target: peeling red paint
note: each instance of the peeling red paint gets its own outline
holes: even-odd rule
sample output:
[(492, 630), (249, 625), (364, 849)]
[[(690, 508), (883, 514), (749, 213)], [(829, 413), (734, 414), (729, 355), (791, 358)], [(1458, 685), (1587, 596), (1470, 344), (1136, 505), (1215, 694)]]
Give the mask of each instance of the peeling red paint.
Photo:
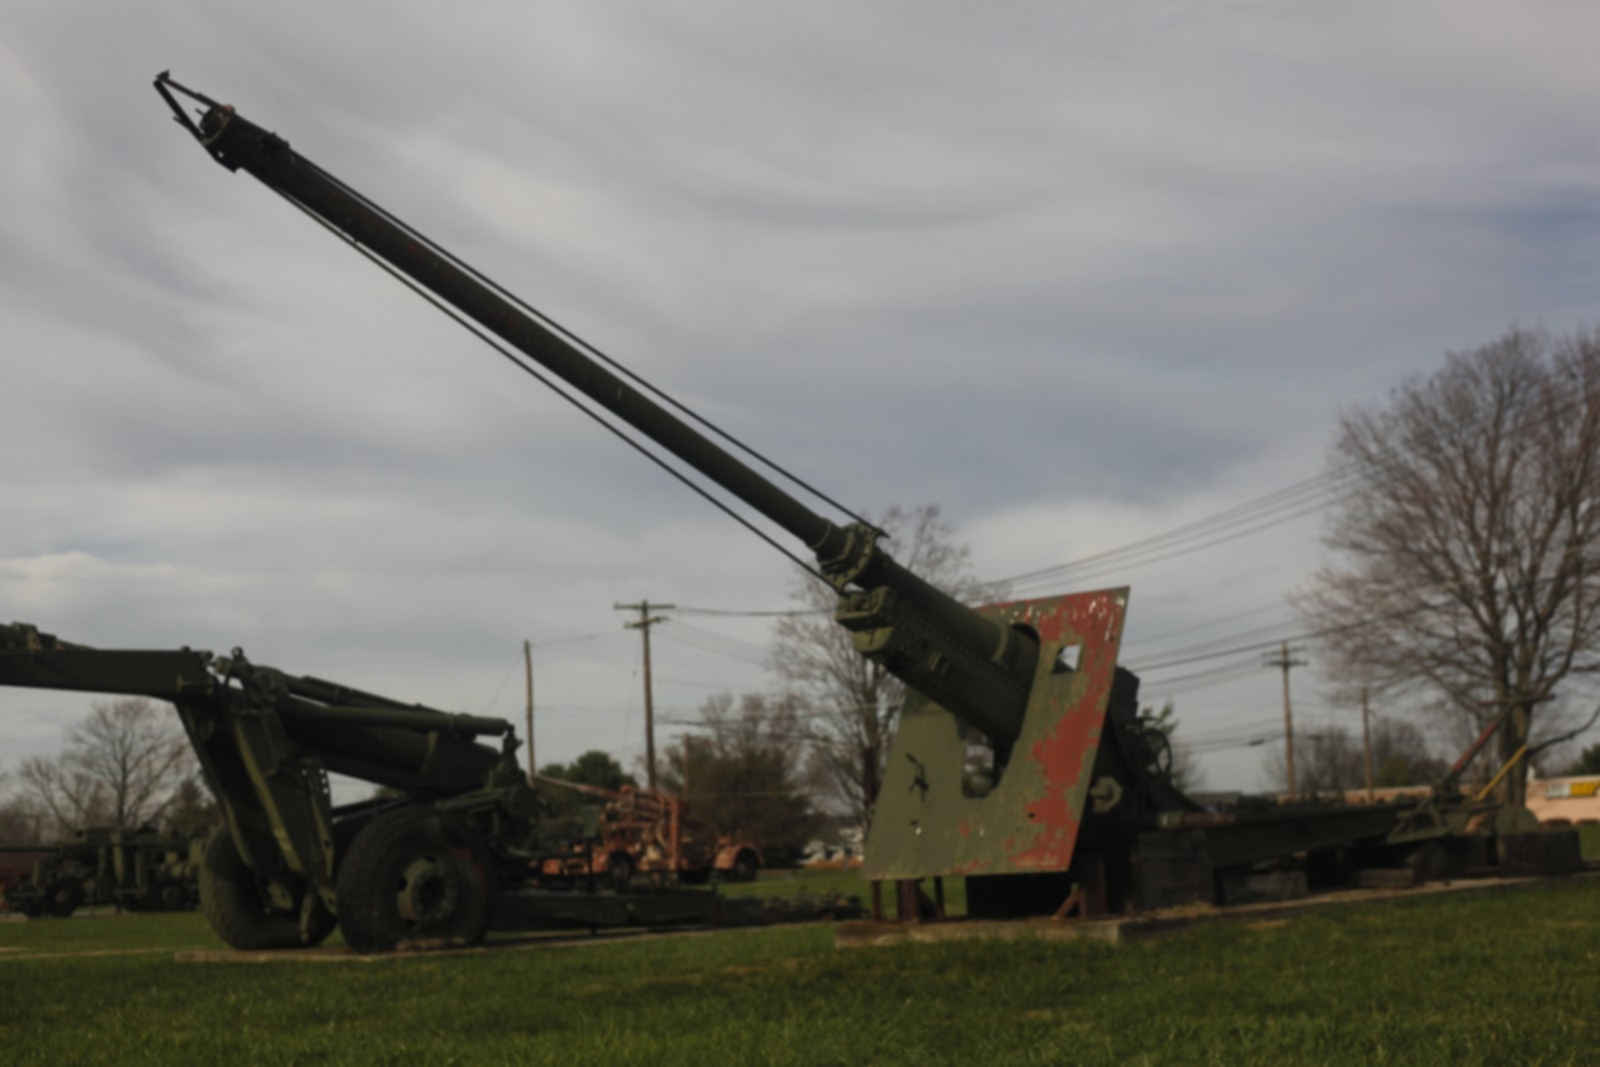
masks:
[(1022, 617), (1033, 619), (1042, 640), (1065, 644), (1078, 637), (1082, 642), (1078, 667), (1086, 676), (1077, 700), (1063, 713), (1049, 733), (1033, 744), (1027, 756), (1038, 766), (1044, 786), (1043, 792), (1023, 809), (1036, 831), (1021, 851), (1008, 851), (1010, 860), (1019, 867), (1060, 870), (1070, 864), (1082, 818), (1082, 808), (1103, 723), (1103, 710), (1114, 675), (1116, 642), (1121, 630), (1121, 605), (1114, 593), (1104, 592), (1067, 597), (1053, 601), (1054, 612), (1039, 614), (1037, 605), (1029, 605)]
[[(1007, 624), (1029, 627), (1039, 637), (1041, 656), (1032, 696), (1008, 766), (986, 795), (961, 797), (963, 751), (956, 737), (958, 723), (949, 712), (928, 703), (909, 709), (896, 740), (889, 773), (894, 783), (869, 836), (867, 868), (873, 877), (912, 877), (1066, 870), (1071, 864), (1087, 804), (1095, 758), (1101, 740), (1127, 598), (1126, 589), (1113, 589), (992, 605), (979, 609), (988, 617)], [(1071, 647), (1077, 670), (1057, 674), (1058, 652)], [(934, 791), (916, 793), (911, 766)]]

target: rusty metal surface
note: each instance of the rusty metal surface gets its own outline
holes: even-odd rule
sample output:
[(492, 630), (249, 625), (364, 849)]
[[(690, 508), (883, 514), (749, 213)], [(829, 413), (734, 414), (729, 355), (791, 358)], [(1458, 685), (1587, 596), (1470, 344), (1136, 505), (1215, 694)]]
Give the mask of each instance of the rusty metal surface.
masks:
[[(908, 697), (866, 844), (865, 875), (870, 879), (1063, 871), (1071, 864), (1103, 729), (1129, 593), (1121, 588), (993, 605), (980, 610), (998, 622), (1030, 628), (1038, 637), (1040, 653), (1031, 695), (1020, 732), (1007, 765), (987, 795), (971, 795), (962, 780), (966, 746), (959, 721), (951, 713), (912, 692)], [(1061, 653), (1075, 669), (1062, 669), (1056, 665)]]

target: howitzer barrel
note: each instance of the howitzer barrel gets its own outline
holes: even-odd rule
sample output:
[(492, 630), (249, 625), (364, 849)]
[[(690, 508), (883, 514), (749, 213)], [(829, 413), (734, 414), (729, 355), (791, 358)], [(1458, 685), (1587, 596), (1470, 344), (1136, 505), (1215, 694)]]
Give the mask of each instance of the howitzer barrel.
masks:
[(315, 751), (328, 770), (400, 789), (450, 795), (480, 788), (485, 777), (501, 759), (494, 748), (456, 735), (374, 725), (331, 716), (324, 718), (296, 718), (284, 715), (284, 731), (306, 750)]
[[(291, 148), (287, 141), (237, 115), (234, 110), (180, 85), (163, 73), (154, 84), (179, 120), (223, 167), (247, 172), (361, 248), (443, 300), (795, 536), (814, 552), (824, 575), (842, 594), (838, 621), (852, 630), (857, 649), (965, 720), (1007, 743), (1017, 736), (1039, 656), (1036, 639), (992, 622), (900, 566), (876, 545), (877, 532), (859, 524), (841, 526), (817, 514), (602, 365), (551, 326), (528, 313), (477, 274)], [(174, 91), (207, 105), (197, 125), (183, 110)]]
[[(553, 329), (523, 311), (448, 257), (421, 243), (415, 234), (290, 148), (287, 141), (235, 114), (232, 108), (213, 104), (202, 118), (197, 132), (210, 153), (229, 170), (243, 169), (274, 190), (336, 226), (350, 241), (380, 256), (510, 344), (751, 505), (816, 551), (838, 535), (839, 528), (785, 493), (583, 353)], [(158, 79), (158, 88), (172, 83)]]
[(422, 731), (438, 731), (448, 734), (471, 736), (488, 735), (502, 735), (511, 731), (512, 725), (506, 720), (420, 709), (381, 707), (375, 708), (313, 705), (302, 702), (288, 702), (278, 708), (286, 721), (325, 722), (348, 722), (377, 727), (391, 727)]

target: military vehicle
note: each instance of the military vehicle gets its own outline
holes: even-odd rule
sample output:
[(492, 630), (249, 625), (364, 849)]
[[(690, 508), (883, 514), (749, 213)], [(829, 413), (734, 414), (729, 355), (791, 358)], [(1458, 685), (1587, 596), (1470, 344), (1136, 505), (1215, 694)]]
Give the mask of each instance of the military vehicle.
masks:
[(29, 873), (5, 886), (4, 907), (31, 917), (69, 917), (79, 906), (112, 906), (135, 911), (182, 910), (195, 907), (198, 900), (198, 857), (191, 839), (162, 833), (151, 826), (128, 831), (112, 827), (90, 827), (79, 830), (74, 840), (47, 846), (17, 846), (20, 853), (37, 856)]
[(753, 881), (761, 865), (761, 851), (755, 842), (737, 835), (718, 834), (691, 813), (679, 797), (664, 790), (641, 789), (627, 784), (614, 790), (539, 775), (536, 781), (552, 788), (575, 791), (589, 798), (587, 825), (540, 862), (541, 879), (569, 885), (602, 877), (618, 888), (627, 888), (637, 874), (653, 880), (703, 884), (712, 880)]
[[(858, 518), (841, 525), (821, 515), (685, 421), (702, 421), (290, 147), (288, 141), (162, 73), (154, 84), (178, 123), (225, 169), (248, 173), (484, 339), (515, 366), (581, 406), (579, 395), (668, 452), (795, 538), (816, 560), (807, 567), (838, 590), (837, 622), (851, 633), (856, 650), (906, 682), (910, 690), (866, 846), (865, 873), (875, 884), (897, 883), (903, 916), (941, 910), (919, 887), (925, 879), (965, 877), (969, 914), (1090, 913), (1233, 896), (1258, 866), (1293, 862), (1318, 874), (1362, 864), (1412, 862), (1427, 871), (1447, 869), (1473, 847), (1463, 834), (1468, 818), (1489, 811), (1441, 793), (1427, 802), (1358, 808), (1313, 805), (1209, 812), (1172, 786), (1158, 739), (1138, 721), (1136, 676), (1116, 664), (1129, 591), (1108, 589), (969, 608), (904, 568), (883, 548), (881, 531)], [(191, 650), (136, 652), (84, 650), (22, 625), (0, 640), (0, 683), (138, 693), (174, 702), (228, 823), (207, 845), (201, 873), (202, 907), (222, 939), (241, 948), (316, 942), (338, 922), (352, 947), (383, 950), (405, 939), (480, 939), (488, 926), (565, 920), (589, 925), (700, 908), (698, 903), (628, 894), (531, 894), (523, 889), (542, 852), (538, 800), (516, 767), (513, 727), (502, 720), (452, 714), (252, 664), (238, 651), (222, 658)], [(328, 799), (328, 771), (392, 786), (403, 799), (337, 807)], [(972, 750), (984, 752), (984, 787), (966, 772)]]

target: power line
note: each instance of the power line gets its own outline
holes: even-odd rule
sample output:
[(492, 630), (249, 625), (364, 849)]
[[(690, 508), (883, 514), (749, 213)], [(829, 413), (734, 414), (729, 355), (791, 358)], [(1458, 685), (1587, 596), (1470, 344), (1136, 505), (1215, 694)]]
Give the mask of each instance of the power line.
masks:
[(764, 647), (699, 628), (678, 619), (673, 627), (661, 633), (663, 639), (759, 667), (767, 667), (768, 653)]
[[(1237, 647), (1236, 642), (1280, 637), (1292, 623), (1284, 622), (1231, 632), (1185, 645), (1172, 645), (1151, 654), (1147, 659), (1158, 659), (1162, 663), (1217, 650), (1219, 646), (1225, 646), (1223, 653), (1230, 653)], [(1142, 672), (1161, 669), (1154, 665), (1137, 668)], [(1139, 662), (1137, 656), (1133, 662)]]
[[(1160, 562), (1252, 534), (1311, 513), (1354, 495), (1366, 477), (1359, 461), (1351, 460), (1333, 469), (1149, 537), (1060, 564), (1023, 573), (1001, 581), (1001, 585), (1030, 586), (1072, 574), (1078, 581), (1128, 568)], [(1536, 411), (1505, 431), (1513, 436), (1595, 400), (1593, 394), (1573, 385), (1566, 401), (1557, 405), (1554, 411)]]
[(700, 607), (680, 606), (677, 610), (678, 614), (719, 617), (742, 618), (764, 618), (827, 615), (832, 614), (831, 609), (787, 609), (753, 610), (717, 609)]
[(1354, 480), (1350, 474), (1318, 475), (1219, 512), (1151, 536), (1067, 562), (1001, 579), (998, 584), (1011, 587), (1032, 586), (1070, 576), (1080, 580), (1128, 567), (1142, 566), (1184, 555), (1252, 534), (1322, 509), (1351, 488)]
[[(1138, 642), (1133, 643), (1132, 647), (1141, 647), (1192, 633), (1198, 630), (1207, 629), (1217, 625), (1273, 610), (1281, 610), (1285, 605), (1281, 599), (1277, 599), (1270, 603), (1257, 606), (1227, 615), (1217, 617), (1208, 621), (1187, 625), (1179, 629), (1165, 631), (1155, 634), (1141, 637)], [(1128, 646), (1124, 646), (1125, 652)]]
[(531, 640), (531, 644), (534, 649), (587, 642), (606, 637), (616, 636), (621, 632), (616, 630), (565, 635), (546, 639)]

